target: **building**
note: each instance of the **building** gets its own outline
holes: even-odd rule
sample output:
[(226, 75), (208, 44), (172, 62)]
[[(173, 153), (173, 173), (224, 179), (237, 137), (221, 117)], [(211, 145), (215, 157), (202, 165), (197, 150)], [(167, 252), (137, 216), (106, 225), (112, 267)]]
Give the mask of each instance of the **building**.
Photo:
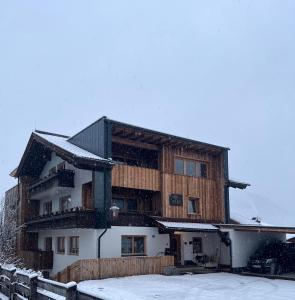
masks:
[[(229, 201), (229, 187), (244, 189), (250, 184), (230, 180), (228, 173), (228, 148), (187, 139), (119, 122), (103, 117), (72, 137), (40, 131), (33, 132), (18, 166), (11, 175), (19, 179), (18, 224), (17, 250), (27, 263), (38, 269), (49, 269), (52, 276), (79, 259), (98, 258), (109, 258), (127, 256), (156, 256), (168, 254), (175, 256), (175, 265), (202, 264), (208, 267), (216, 267), (222, 265), (234, 268), (243, 267), (253, 247), (264, 239), (285, 239), (286, 228), (262, 228), (260, 224), (254, 225), (230, 224)], [(244, 238), (251, 240), (251, 249), (245, 249), (242, 260), (239, 254)], [(260, 234), (264, 230), (268, 231), (264, 234)]]

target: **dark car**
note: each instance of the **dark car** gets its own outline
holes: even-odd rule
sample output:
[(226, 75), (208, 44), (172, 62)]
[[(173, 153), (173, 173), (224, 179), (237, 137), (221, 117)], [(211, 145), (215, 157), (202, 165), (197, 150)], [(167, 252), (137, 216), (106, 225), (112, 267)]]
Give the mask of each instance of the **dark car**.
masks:
[(251, 271), (274, 274), (279, 274), (295, 270), (295, 243), (272, 242), (265, 244), (261, 247), (249, 258), (248, 265), (249, 270)]

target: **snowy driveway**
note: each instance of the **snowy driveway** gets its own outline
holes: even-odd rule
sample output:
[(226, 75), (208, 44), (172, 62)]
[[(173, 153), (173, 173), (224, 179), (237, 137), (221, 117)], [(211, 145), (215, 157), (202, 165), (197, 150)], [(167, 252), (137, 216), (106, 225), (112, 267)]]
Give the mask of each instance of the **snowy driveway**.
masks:
[(263, 278), (242, 276), (225, 273), (217, 273), (213, 274), (195, 275), (171, 276), (151, 275), (137, 276), (113, 279), (86, 281), (79, 283), (78, 288), (81, 291), (87, 291), (105, 300), (145, 300), (149, 299), (166, 300), (246, 300), (256, 300), (260, 299), (275, 300), (290, 300), (295, 299), (295, 281), (273, 280)]

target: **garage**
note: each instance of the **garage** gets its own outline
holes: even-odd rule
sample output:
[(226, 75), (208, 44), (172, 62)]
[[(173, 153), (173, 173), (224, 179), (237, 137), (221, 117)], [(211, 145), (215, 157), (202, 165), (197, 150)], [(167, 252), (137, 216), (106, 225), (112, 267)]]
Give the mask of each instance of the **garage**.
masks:
[(220, 231), (227, 235), (230, 240), (230, 253), (231, 267), (234, 272), (242, 272), (247, 268), (247, 264), (250, 257), (258, 249), (267, 243), (273, 243), (277, 241), (286, 242), (286, 233), (295, 233), (295, 227), (282, 227), (261, 225), (227, 224), (223, 224), (219, 225)]

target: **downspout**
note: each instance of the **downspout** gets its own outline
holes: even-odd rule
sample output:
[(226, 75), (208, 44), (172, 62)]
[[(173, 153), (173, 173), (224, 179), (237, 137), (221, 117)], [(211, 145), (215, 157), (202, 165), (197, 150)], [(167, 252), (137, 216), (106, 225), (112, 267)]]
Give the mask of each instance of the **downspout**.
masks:
[(101, 258), (101, 239), (105, 233), (106, 233), (108, 228), (106, 227), (103, 232), (99, 235), (98, 240), (98, 258)]

